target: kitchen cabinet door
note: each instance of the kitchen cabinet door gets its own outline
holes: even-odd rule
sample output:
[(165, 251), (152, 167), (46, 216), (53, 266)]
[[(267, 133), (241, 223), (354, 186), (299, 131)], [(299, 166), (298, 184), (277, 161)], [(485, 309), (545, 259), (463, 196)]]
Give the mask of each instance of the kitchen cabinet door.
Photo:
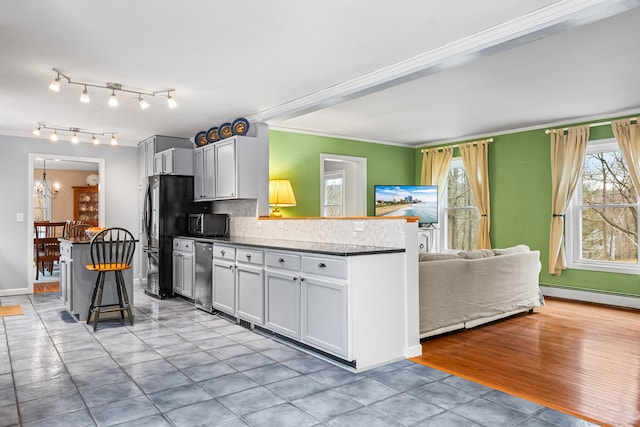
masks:
[(257, 325), (264, 325), (264, 272), (262, 266), (252, 266), (241, 264), (237, 266), (237, 274), (238, 304), (237, 317)]
[(203, 184), (204, 198), (210, 200), (215, 198), (216, 194), (216, 171), (215, 156), (216, 152), (214, 148), (216, 145), (212, 145), (204, 147), (203, 152), (204, 157), (203, 160), (204, 164), (203, 171)]
[(265, 272), (265, 327), (273, 331), (283, 335), (297, 340), (301, 340), (301, 292), (299, 274), (295, 273), (289, 273), (282, 271), (273, 271), (267, 269)]
[(234, 263), (214, 259), (213, 266), (213, 300), (212, 304), (213, 308), (234, 316), (236, 315), (236, 294), (235, 271), (235, 267)]
[(214, 145), (216, 153), (215, 154), (215, 197), (219, 199), (222, 198), (235, 198), (237, 194), (236, 187), (236, 176), (237, 172), (236, 155), (236, 139), (229, 139), (231, 140), (219, 142)]
[(347, 317), (347, 287), (346, 283), (325, 280), (309, 277), (302, 277), (302, 341), (318, 348), (342, 357), (348, 357), (347, 336), (348, 328)]

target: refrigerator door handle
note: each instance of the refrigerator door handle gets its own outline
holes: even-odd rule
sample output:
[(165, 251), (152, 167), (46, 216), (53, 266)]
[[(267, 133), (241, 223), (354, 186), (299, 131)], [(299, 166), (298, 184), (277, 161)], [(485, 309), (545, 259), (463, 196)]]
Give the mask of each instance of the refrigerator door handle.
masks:
[(151, 216), (149, 210), (151, 206), (151, 187), (150, 183), (147, 183), (146, 191), (144, 200), (143, 229), (147, 243), (150, 243), (151, 238), (150, 233), (150, 226)]

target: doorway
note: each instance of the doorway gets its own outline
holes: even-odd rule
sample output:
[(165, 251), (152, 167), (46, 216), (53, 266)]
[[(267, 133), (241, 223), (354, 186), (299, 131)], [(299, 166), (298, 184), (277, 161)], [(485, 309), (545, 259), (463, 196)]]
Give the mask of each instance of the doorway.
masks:
[[(73, 207), (66, 207), (63, 213), (56, 213), (55, 203), (65, 200), (72, 206), (74, 189), (70, 186), (88, 186), (85, 175), (97, 175), (97, 189), (98, 208), (97, 223), (102, 226), (105, 222), (105, 160), (101, 158), (29, 153), (28, 158), (28, 185), (27, 230), (28, 293), (34, 293), (35, 269), (31, 267), (34, 262), (33, 242), (34, 238), (34, 224), (37, 199), (34, 195), (35, 186), (41, 179), (35, 176), (36, 171), (40, 172), (46, 166), (46, 180), (52, 183), (59, 181), (60, 177), (80, 174), (82, 178), (75, 184), (65, 185), (61, 182), (58, 195), (53, 199), (45, 200), (47, 215), (46, 219), (54, 221), (72, 219), (73, 215)], [(51, 275), (45, 275), (40, 282), (55, 282), (54, 272), (55, 268), (52, 268)]]
[(329, 154), (321, 154), (320, 182), (322, 187), (320, 192), (321, 196), (321, 216), (367, 216), (367, 194), (366, 190), (367, 180), (367, 158)]

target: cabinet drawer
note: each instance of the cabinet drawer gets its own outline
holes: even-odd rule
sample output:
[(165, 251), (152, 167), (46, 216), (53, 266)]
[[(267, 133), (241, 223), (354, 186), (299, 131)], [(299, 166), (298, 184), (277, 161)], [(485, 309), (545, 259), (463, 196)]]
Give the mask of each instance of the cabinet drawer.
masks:
[(346, 259), (337, 259), (317, 257), (303, 256), (302, 261), (302, 270), (303, 274), (309, 274), (346, 279), (347, 275), (347, 263)]
[(294, 271), (300, 271), (300, 256), (298, 255), (281, 253), (273, 252), (267, 252), (265, 256), (265, 264), (267, 267), (278, 268)]
[(193, 253), (194, 242), (193, 240), (185, 239), (174, 239), (173, 244), (173, 249), (175, 250), (187, 252)]
[(236, 250), (234, 247), (219, 245), (214, 244), (213, 253), (214, 258), (230, 260), (231, 261), (235, 261)]
[(254, 250), (241, 248), (236, 248), (236, 261), (239, 262), (257, 265), (263, 265), (264, 260), (264, 256), (262, 251), (258, 250)]
[(70, 259), (72, 258), (71, 253), (72, 246), (71, 245), (61, 244), (60, 247), (60, 255), (61, 257), (65, 257)]

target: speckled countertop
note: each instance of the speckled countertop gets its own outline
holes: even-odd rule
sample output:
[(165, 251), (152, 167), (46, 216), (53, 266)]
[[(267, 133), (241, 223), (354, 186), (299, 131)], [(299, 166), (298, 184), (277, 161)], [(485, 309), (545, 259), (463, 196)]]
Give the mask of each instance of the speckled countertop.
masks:
[(325, 243), (273, 239), (255, 238), (232, 236), (228, 238), (219, 237), (203, 238), (191, 236), (175, 236), (178, 237), (202, 242), (225, 243), (235, 245), (253, 247), (265, 249), (286, 250), (317, 253), (322, 254), (338, 256), (348, 256), (367, 255), (389, 253), (400, 253), (405, 252), (405, 248), (396, 248), (369, 246), (352, 245)]

